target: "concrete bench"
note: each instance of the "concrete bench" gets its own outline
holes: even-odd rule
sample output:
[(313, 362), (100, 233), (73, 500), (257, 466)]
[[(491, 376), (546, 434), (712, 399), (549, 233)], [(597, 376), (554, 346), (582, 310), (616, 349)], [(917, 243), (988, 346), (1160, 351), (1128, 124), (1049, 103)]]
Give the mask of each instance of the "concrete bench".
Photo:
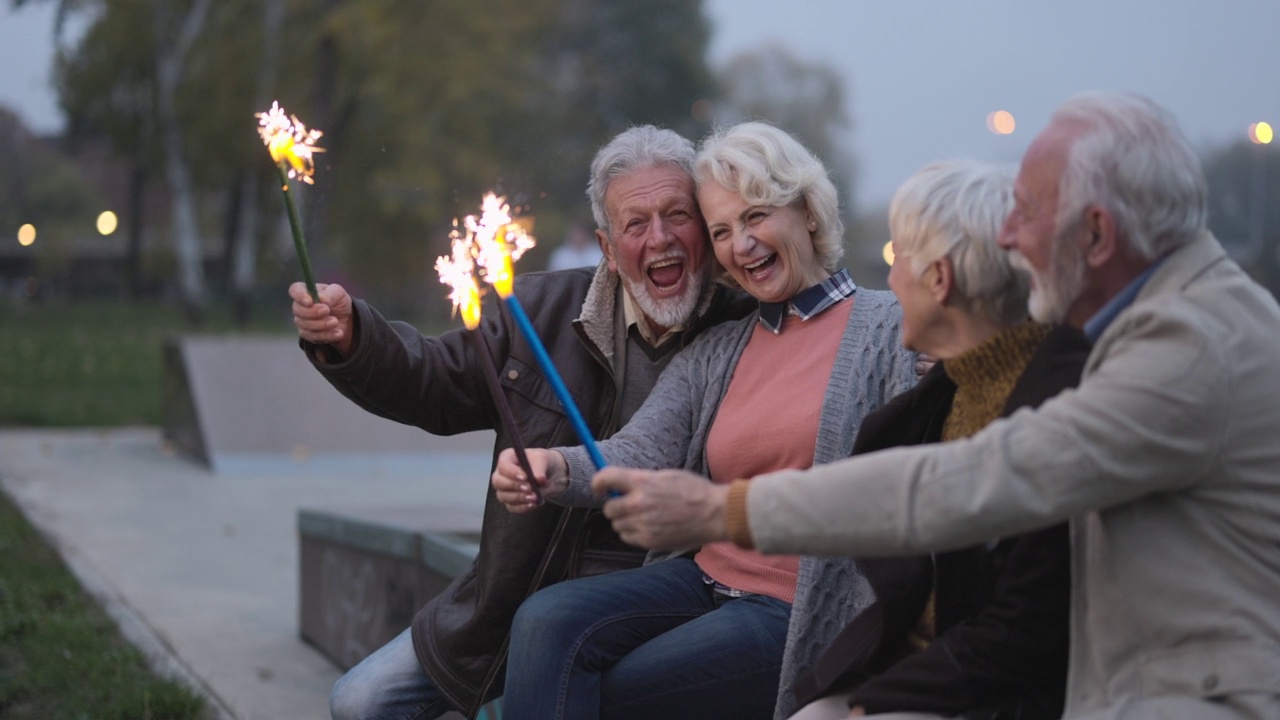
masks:
[[(365, 508), (345, 510), (300, 509), (297, 518), (300, 564), (299, 613), (300, 635), (345, 671), (403, 631), (419, 608), (446, 588), (455, 577), (469, 568), (477, 553), (482, 514), (474, 508), (422, 507), (418, 508)], [(500, 716), (500, 700), (484, 707), (479, 717), (495, 720)]]

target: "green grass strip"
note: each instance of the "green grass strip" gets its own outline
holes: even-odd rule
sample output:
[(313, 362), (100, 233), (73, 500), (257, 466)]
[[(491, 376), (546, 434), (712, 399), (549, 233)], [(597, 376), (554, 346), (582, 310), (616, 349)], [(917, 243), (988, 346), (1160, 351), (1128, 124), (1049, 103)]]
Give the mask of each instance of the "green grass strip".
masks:
[(85, 594), (60, 559), (4, 493), (0, 491), (0, 719), (27, 720), (54, 718), (69, 720), (193, 720), (207, 718), (204, 700), (182, 684), (159, 678), (150, 671), (141, 652), (126, 642), (108, 616)]

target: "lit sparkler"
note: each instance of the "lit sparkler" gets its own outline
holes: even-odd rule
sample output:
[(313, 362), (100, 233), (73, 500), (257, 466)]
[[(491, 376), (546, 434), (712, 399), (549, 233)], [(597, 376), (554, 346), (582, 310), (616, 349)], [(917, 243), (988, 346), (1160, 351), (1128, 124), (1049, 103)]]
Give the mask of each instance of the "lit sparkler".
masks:
[(497, 376), (487, 341), (483, 333), (477, 331), (481, 317), (480, 291), (475, 276), (475, 262), (473, 256), (476, 246), (471, 232), (463, 233), (456, 229), (451, 233), (451, 256), (442, 256), (437, 259), (435, 267), (441, 282), (452, 289), (449, 296), (453, 304), (454, 312), (461, 315), (475, 353), (479, 356), (488, 387), (507, 435), (511, 438), (512, 446), (539, 504), (542, 500), (541, 489), (535, 479), (511, 409)]
[(592, 434), (513, 290), (513, 262), (535, 245), (535, 239), (511, 219), (508, 206), (503, 199), (491, 193), (485, 196), (482, 206), (482, 214), (479, 220), (470, 215), (466, 221), (467, 232), (477, 245), (476, 262), (483, 268), (485, 281), (491, 284), (507, 306), (522, 334), (533, 349), (541, 369), (571, 421), (576, 433), (598, 469), (606, 465)]
[(274, 100), (272, 107), (266, 112), (254, 114), (259, 120), (258, 132), (276, 165), (280, 179), (294, 241), (309, 294), (318, 302), (318, 294), (312, 274), (301, 223), (289, 189), (289, 179), (297, 179), (308, 184), (313, 184), (314, 167), (313, 154), (324, 150), (314, 144), (324, 133), (314, 129), (308, 130), (296, 116), (288, 115)]

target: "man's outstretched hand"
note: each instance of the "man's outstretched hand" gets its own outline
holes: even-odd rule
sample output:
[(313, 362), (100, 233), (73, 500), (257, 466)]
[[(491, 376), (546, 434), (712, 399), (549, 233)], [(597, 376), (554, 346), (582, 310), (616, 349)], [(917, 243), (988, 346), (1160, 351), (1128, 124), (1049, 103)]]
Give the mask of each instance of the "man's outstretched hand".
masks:
[(705, 478), (685, 471), (675, 470), (647, 471), (609, 466), (597, 473), (592, 480), (593, 491), (602, 495), (612, 490), (622, 495), (606, 502), (603, 511), (624, 541), (643, 548), (661, 550), (683, 550), (711, 542), (729, 540), (723, 516), (729, 485), (713, 484)]
[(353, 305), (351, 297), (344, 288), (336, 284), (317, 284), (318, 301), (311, 299), (303, 282), (294, 282), (289, 289), (295, 326), (301, 339), (320, 345), (326, 344), (334, 347), (342, 357), (347, 358), (353, 349)]

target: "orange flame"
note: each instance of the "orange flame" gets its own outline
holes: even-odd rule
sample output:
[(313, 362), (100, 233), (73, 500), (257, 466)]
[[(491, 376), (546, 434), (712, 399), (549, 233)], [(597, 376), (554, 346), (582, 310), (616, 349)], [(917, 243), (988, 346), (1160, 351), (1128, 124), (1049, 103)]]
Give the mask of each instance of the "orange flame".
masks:
[(480, 293), (474, 274), (475, 263), (472, 256), (472, 243), (470, 238), (455, 229), (450, 236), (452, 257), (440, 256), (434, 265), (441, 282), (452, 288), (449, 297), (453, 303), (453, 312), (461, 315), (466, 329), (473, 330), (478, 327), (481, 316)]
[(324, 134), (318, 130), (308, 130), (296, 116), (287, 115), (277, 101), (273, 101), (273, 105), (267, 112), (254, 114), (259, 120), (258, 132), (275, 163), (288, 165), (288, 178), (297, 178), (308, 184), (314, 184), (312, 177), (314, 173), (313, 153), (323, 152), (324, 148), (316, 147), (315, 142)]
[(488, 192), (483, 199), (481, 217), (467, 216), (465, 220), (468, 235), (472, 237), (478, 249), (476, 253), (476, 263), (483, 268), (485, 281), (493, 285), (499, 296), (505, 299), (511, 295), (514, 272), (512, 262), (517, 260), (529, 249), (535, 246), (536, 240), (519, 224), (512, 221), (509, 205), (502, 198)]

